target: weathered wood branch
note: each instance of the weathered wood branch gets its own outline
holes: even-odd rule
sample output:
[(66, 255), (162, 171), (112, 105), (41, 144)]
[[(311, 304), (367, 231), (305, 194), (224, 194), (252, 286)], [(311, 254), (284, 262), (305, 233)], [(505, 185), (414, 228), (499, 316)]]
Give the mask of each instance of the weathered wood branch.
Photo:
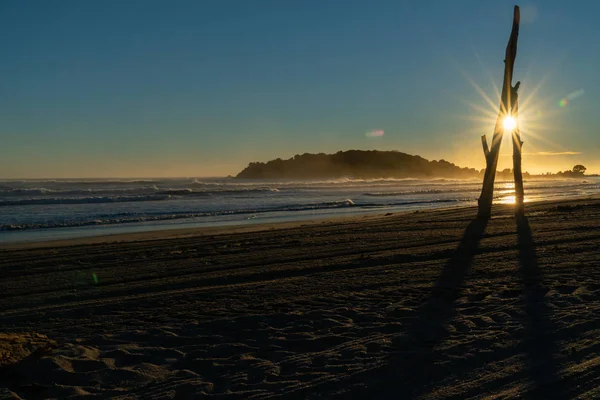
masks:
[(517, 82), (512, 93), (513, 103), (514, 101), (513, 112), (513, 117), (518, 122), (512, 133), (513, 145), (513, 169), (515, 185), (515, 213), (518, 215), (524, 213), (524, 194), (522, 174), (522, 148), (523, 142), (521, 139), (518, 121), (518, 90), (521, 82)]
[(489, 150), (488, 146), (487, 139), (486, 135), (482, 135), (481, 139), (484, 155), (486, 159), (486, 165), (487, 163), (487, 159), (489, 155)]
[(500, 147), (504, 131), (504, 119), (512, 113), (513, 109), (511, 98), (518, 86), (512, 87), (512, 79), (515, 59), (516, 57), (520, 18), (520, 11), (518, 6), (514, 6), (513, 21), (511, 33), (506, 49), (505, 58), (504, 78), (503, 82), (500, 107), (496, 123), (493, 134), (491, 147), (486, 158), (486, 168), (483, 182), (481, 195), (478, 202), (479, 207), (478, 216), (483, 217), (489, 217), (491, 213), (495, 176), (497, 167)]

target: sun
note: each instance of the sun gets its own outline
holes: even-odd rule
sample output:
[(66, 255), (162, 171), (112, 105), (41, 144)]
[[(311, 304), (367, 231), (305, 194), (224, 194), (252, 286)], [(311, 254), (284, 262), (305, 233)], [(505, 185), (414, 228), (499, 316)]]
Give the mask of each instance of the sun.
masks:
[(473, 99), (461, 98), (456, 99), (467, 105), (470, 110), (468, 115), (460, 115), (460, 118), (473, 122), (469, 133), (475, 137), (497, 125), (500, 112), (500, 129), (507, 134), (513, 134), (518, 129), (521, 138), (527, 137), (530, 151), (534, 154), (540, 145), (544, 145), (554, 148), (562, 148), (560, 144), (548, 139), (548, 136), (541, 133), (557, 129), (557, 127), (549, 124), (547, 119), (562, 111), (564, 107), (555, 107), (554, 100), (547, 98), (542, 100), (537, 96), (541, 90), (545, 88), (546, 84), (552, 75), (552, 72), (545, 73), (537, 83), (532, 82), (528, 90), (519, 96), (519, 106), (518, 115), (513, 114), (500, 103), (500, 111), (497, 106), (501, 100), (501, 91), (492, 80), (493, 94), (488, 93), (463, 70), (463, 75), (483, 101), (479, 102)]
[(512, 116), (508, 116), (504, 119), (503, 123), (505, 131), (512, 131), (514, 130), (516, 126), (516, 122), (515, 118), (511, 117)]

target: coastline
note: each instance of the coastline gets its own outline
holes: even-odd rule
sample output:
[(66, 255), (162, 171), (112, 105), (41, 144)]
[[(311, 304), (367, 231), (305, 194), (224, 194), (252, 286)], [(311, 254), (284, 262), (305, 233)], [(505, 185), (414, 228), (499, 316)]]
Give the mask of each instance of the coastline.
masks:
[[(111, 181), (101, 180), (93, 182), (50, 181), (46, 182), (28, 181), (14, 183), (0, 189), (0, 247), (10, 243), (36, 242), (154, 231), (301, 221), (399, 212), (475, 205), (481, 186), (480, 181), (435, 179), (429, 180), (410, 179), (406, 180), (388, 179), (320, 181), (272, 181), (266, 180), (232, 183), (228, 180), (215, 178), (211, 180), (169, 179), (153, 181)], [(526, 181), (527, 201), (547, 200), (600, 195), (600, 180), (591, 178), (585, 182), (574, 180), (546, 180)], [(497, 182), (497, 203), (511, 203), (514, 189), (511, 182)]]
[[(0, 251), (5, 250), (58, 247), (110, 243), (123, 243), (141, 241), (167, 240), (212, 235), (221, 235), (225, 234), (259, 232), (265, 230), (286, 229), (316, 225), (326, 223), (341, 223), (359, 220), (368, 220), (381, 217), (382, 212), (374, 212), (373, 214), (363, 215), (324, 217), (290, 221), (266, 222), (256, 222), (249, 224), (241, 224), (222, 226), (216, 226), (185, 228), (168, 228), (129, 233), (121, 233), (74, 238), (50, 240), (7, 243), (0, 243)], [(408, 214), (415, 211), (405, 211), (401, 212), (393, 212), (394, 215), (401, 214)]]
[[(439, 207), (428, 209), (397, 211), (371, 211), (359, 213), (355, 215), (340, 215), (299, 219), (290, 221), (262, 222), (216, 226), (181, 228), (166, 227), (162, 229), (155, 229), (128, 233), (98, 234), (87, 236), (61, 239), (23, 241), (0, 243), (0, 251), (16, 249), (43, 248), (107, 243), (108, 242), (125, 242), (183, 238), (188, 237), (208, 235), (216, 235), (232, 233), (259, 232), (264, 230), (285, 229), (322, 224), (331, 224), (349, 222), (368, 221), (393, 215), (398, 216), (417, 212), (422, 213), (449, 210), (466, 210), (471, 209), (476, 210), (476, 206), (460, 206)], [(535, 209), (540, 205), (551, 203), (561, 204), (596, 199), (600, 196), (579, 196), (567, 198), (563, 200), (539, 200), (525, 203), (526, 210), (531, 208)], [(500, 209), (511, 208), (511, 204), (495, 204), (494, 207)]]
[(17, 343), (26, 361), (1, 367), (0, 386), (23, 398), (38, 398), (94, 395), (106, 398), (193, 398), (205, 396), (224, 398), (391, 398), (402, 392), (412, 398), (435, 399), (483, 397), (596, 398), (598, 394), (600, 283), (600, 198), (584, 198), (526, 204), (526, 218), (516, 219), (511, 206), (495, 206), (490, 221), (475, 220), (475, 207), (454, 208), (292, 224), (178, 232), (176, 236), (102, 238), (101, 242), (44, 243), (34, 247), (0, 251), (0, 320), (3, 344)]

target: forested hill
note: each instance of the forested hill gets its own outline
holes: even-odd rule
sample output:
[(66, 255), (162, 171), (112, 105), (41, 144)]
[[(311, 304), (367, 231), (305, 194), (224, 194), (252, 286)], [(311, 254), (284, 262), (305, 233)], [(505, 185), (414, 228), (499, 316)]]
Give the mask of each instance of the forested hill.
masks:
[(376, 151), (348, 150), (350, 151), (341, 151), (334, 154), (311, 154), (307, 153), (285, 160), (279, 158), (265, 163), (257, 162), (252, 162), (236, 176), (238, 178), (255, 179), (296, 178), (306, 179), (347, 177), (352, 178), (421, 178), (432, 177), (455, 178), (473, 178), (481, 176), (478, 170), (470, 168), (461, 168), (445, 160), (435, 161), (429, 161), (421, 157), (395, 151)]

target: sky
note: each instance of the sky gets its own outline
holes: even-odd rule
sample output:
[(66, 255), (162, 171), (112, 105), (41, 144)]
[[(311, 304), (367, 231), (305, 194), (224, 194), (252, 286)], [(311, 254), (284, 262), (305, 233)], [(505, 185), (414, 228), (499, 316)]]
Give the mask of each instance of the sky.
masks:
[[(234, 175), (251, 162), (301, 154), (356, 149), (396, 150), (479, 169), (485, 166), (480, 137), (485, 133), (490, 140), (499, 102), (498, 88), (502, 83), (504, 54), (512, 23), (513, 1), (445, 0), (386, 1), (326, 0), (142, 0), (66, 1), (0, 0), (0, 178), (20, 178), (217, 176)], [(522, 1), (520, 35), (513, 82), (520, 79), (520, 125), (524, 142), (523, 170), (536, 173), (571, 169), (575, 164), (584, 164), (590, 173), (600, 173), (600, 90), (599, 1)], [(499, 169), (512, 166), (510, 138), (505, 134)]]

